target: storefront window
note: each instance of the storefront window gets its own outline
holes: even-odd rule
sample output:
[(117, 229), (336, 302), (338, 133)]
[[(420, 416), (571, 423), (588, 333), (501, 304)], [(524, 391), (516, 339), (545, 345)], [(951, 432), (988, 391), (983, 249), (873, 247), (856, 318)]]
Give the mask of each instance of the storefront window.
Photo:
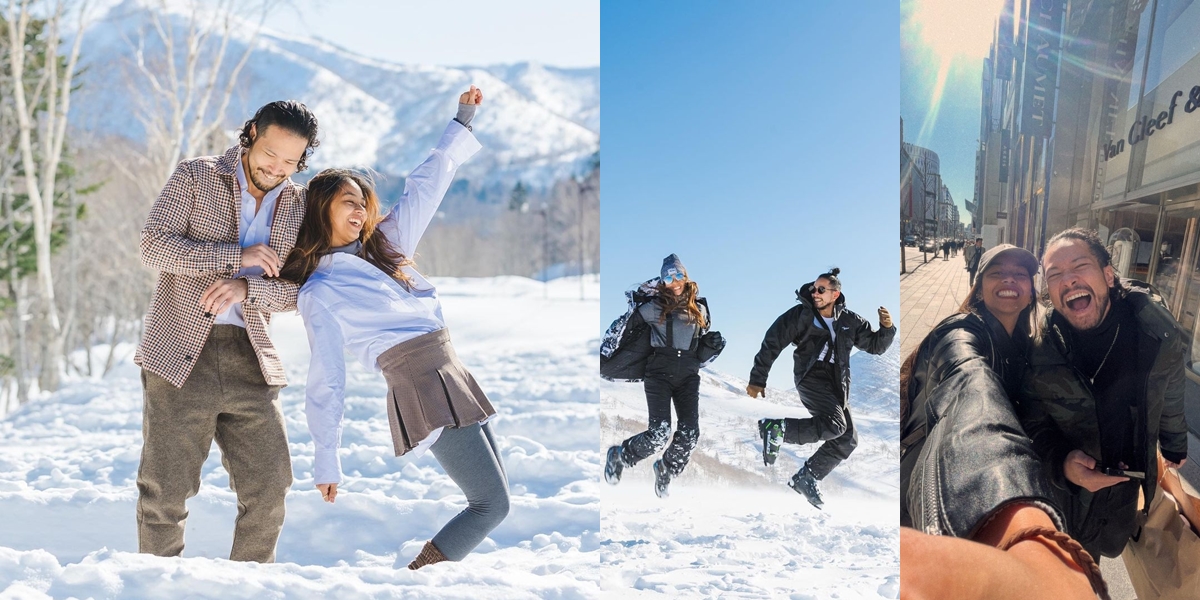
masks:
[(1159, 0), (1155, 11), (1154, 28), (1150, 57), (1146, 72), (1146, 90), (1152, 90), (1171, 77), (1200, 51), (1200, 42), (1195, 33), (1200, 30), (1200, 3), (1190, 0)]
[(1153, 283), (1158, 289), (1169, 307), (1174, 307), (1179, 299), (1186, 293), (1186, 289), (1181, 290), (1179, 283), (1181, 272), (1187, 278), (1187, 269), (1182, 268), (1185, 250), (1190, 251), (1189, 241), (1193, 236), (1188, 235), (1194, 232), (1196, 219), (1177, 216), (1168, 216), (1166, 222), (1161, 240), (1157, 249), (1158, 263)]
[(1190, 221), (1188, 237), (1191, 243), (1191, 256), (1185, 257), (1188, 267), (1185, 272), (1181, 273), (1181, 294), (1178, 298), (1173, 311), (1184, 330), (1191, 333), (1190, 365), (1194, 372), (1200, 373), (1200, 321), (1197, 317), (1200, 312), (1200, 226), (1195, 225), (1200, 219), (1193, 217)]
[[(1192, 89), (1200, 84), (1200, 35), (1200, 3), (1192, 0), (1158, 0), (1147, 64), (1146, 90), (1136, 119), (1132, 124), (1135, 138), (1144, 137), (1139, 143), (1145, 144), (1143, 164), (1139, 177), (1133, 177), (1132, 171), (1137, 168), (1138, 153), (1132, 153), (1131, 178), (1143, 188), (1174, 180), (1183, 176), (1194, 175), (1187, 183), (1200, 179), (1194, 155), (1200, 150), (1200, 113), (1193, 98)], [(1194, 97), (1200, 99), (1200, 92)]]
[(1141, 238), (1127, 271), (1119, 274), (1123, 277), (1127, 277), (1144, 281), (1148, 281), (1150, 263), (1155, 254), (1153, 243), (1159, 208), (1157, 204), (1138, 204), (1122, 208), (1113, 212), (1109, 231), (1115, 231), (1125, 228), (1131, 229)]

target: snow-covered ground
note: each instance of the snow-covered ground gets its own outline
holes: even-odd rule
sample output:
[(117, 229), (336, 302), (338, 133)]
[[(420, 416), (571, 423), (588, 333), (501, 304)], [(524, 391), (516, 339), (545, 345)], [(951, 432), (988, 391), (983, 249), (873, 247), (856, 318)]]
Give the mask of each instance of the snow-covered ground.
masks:
[(136, 554), (135, 481), (141, 444), (141, 389), (131, 347), (121, 349), (126, 361), (105, 380), (70, 380), (59, 393), (38, 399), (0, 421), (0, 598), (568, 598), (600, 597), (600, 453), (597, 447), (598, 418), (596, 364), (599, 281), (594, 275), (584, 281), (586, 300), (580, 301), (580, 278), (563, 278), (544, 285), (526, 278), (436, 279), (456, 350), (501, 413), (494, 424), (512, 488), (512, 510), (507, 520), (465, 562), (434, 565), (412, 573), (404, 567), (438, 528), (465, 506), (465, 499), (429, 454), (417, 460), (393, 457), (385, 409), (383, 378), (349, 361), (342, 463), (346, 475), (335, 506), (323, 503), (311, 480), (312, 449), (303, 414), (304, 384), (309, 352), (302, 322), (292, 314), (276, 315), (272, 335), (288, 369), (291, 385), (281, 392), (295, 475), (275, 565), (228, 562), (236, 503), (215, 447), (204, 465), (200, 493), (190, 501), (184, 557), (168, 559)]
[[(898, 343), (880, 358), (858, 352), (852, 356), (851, 414), (860, 434), (857, 450), (820, 484), (826, 506), (820, 512), (785, 484), (817, 445), (786, 445), (773, 467), (763, 467), (756, 421), (763, 417), (807, 417), (796, 390), (769, 390), (767, 399), (752, 399), (745, 394), (746, 381), (712, 369), (702, 371), (699, 444), (686, 471), (671, 483), (669, 498), (659, 499), (653, 494), (652, 458), (625, 470), (621, 483), (601, 490), (602, 514), (601, 560), (605, 593), (621, 592), (625, 597), (824, 598), (897, 598), (899, 594), (898, 465)], [(601, 441), (604, 448), (646, 428), (646, 404), (641, 384), (601, 382)], [(783, 353), (774, 368), (792, 370), (790, 352)], [(719, 358), (714, 367), (732, 372), (748, 365), (724, 364)]]

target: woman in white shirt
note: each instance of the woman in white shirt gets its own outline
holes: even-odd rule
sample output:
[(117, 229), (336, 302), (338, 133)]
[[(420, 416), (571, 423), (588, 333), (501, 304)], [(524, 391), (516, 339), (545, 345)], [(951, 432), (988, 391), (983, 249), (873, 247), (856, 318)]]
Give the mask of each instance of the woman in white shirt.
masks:
[(496, 412), (481, 389), (454, 353), (435, 288), (415, 269), (410, 257), (448, 189), (459, 166), (481, 148), (468, 126), (483, 97), (475, 86), (460, 96), (458, 116), (449, 124), (430, 156), (407, 177), (403, 197), (387, 215), (380, 215), (379, 203), (369, 179), (350, 170), (326, 169), (308, 184), (306, 216), (295, 245), (279, 276), (301, 284), (297, 304), (308, 332), (312, 354), (306, 392), (306, 414), (315, 449), (314, 482), (326, 501), (333, 502), (342, 476), (338, 454), (344, 405), (345, 349), (360, 361), (381, 371), (389, 385), (387, 407), (396, 456), (431, 450), (448, 475), (462, 488), (469, 506), (441, 529), (408, 567), (412, 569), (444, 560), (462, 560), (508, 515), (509, 501), (507, 481), (499, 452), (487, 422)]

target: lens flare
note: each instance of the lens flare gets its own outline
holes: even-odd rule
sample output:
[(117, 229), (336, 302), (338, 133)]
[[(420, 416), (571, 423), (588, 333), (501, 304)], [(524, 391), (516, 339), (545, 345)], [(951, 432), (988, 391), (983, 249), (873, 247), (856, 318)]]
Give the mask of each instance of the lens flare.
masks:
[(960, 0), (915, 0), (912, 18), (918, 24), (922, 40), (934, 54), (938, 62), (945, 62), (959, 58), (981, 60), (988, 55), (995, 27), (1003, 6), (1003, 0), (973, 0), (967, 3)]

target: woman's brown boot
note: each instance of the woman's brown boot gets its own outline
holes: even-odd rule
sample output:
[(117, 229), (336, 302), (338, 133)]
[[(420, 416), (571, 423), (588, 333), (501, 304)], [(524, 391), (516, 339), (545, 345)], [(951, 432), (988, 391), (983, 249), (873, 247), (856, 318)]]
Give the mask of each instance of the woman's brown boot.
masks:
[(432, 564), (449, 560), (430, 540), (424, 546), (421, 551), (408, 566), (408, 569), (415, 570), (421, 567)]

